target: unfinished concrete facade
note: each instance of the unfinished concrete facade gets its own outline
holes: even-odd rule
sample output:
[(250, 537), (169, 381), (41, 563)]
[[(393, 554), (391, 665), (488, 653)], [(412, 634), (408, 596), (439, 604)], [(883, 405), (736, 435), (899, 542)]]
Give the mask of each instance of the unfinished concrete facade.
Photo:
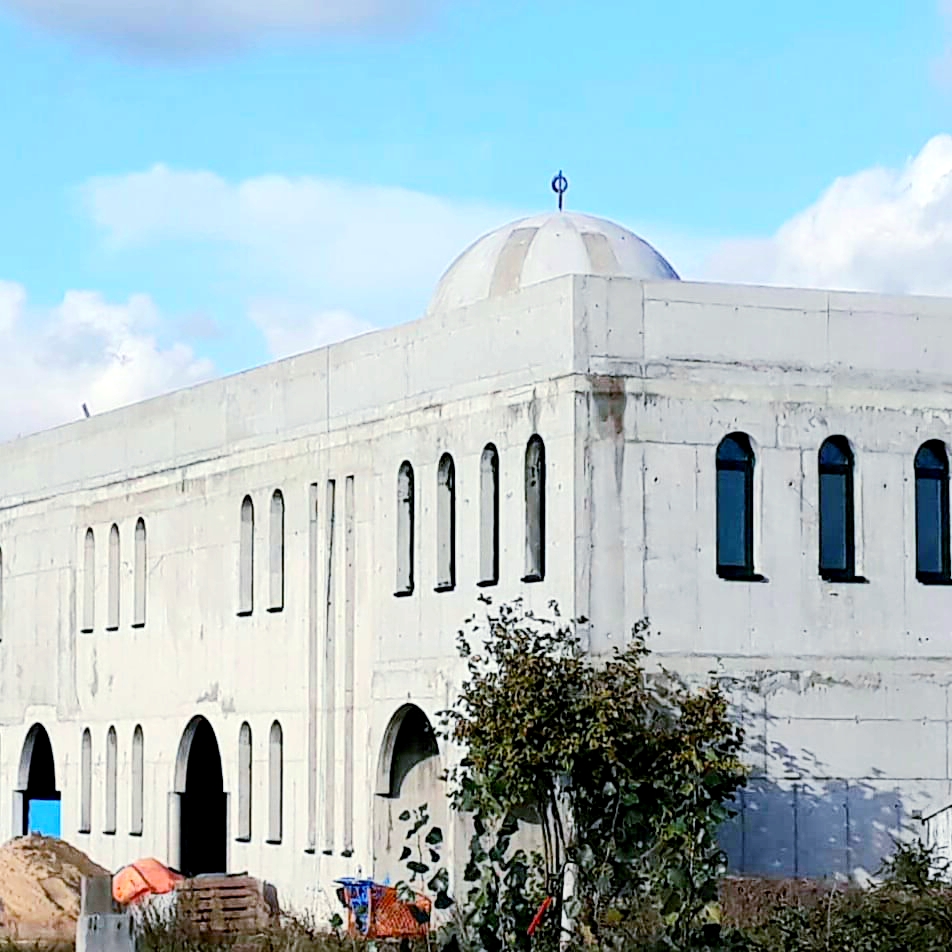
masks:
[(423, 319), (0, 446), (0, 760), (12, 835), (31, 824), (31, 808), (60, 800), (62, 835), (108, 867), (151, 854), (187, 871), (246, 870), (275, 882), (284, 903), (315, 906), (338, 875), (394, 876), (402, 838), (395, 817), (425, 800), (437, 816), (445, 809), (439, 775), (452, 756), (431, 733), (461, 678), (453, 638), (481, 592), (587, 618), (592, 651), (610, 650), (645, 615), (652, 620), (652, 650), (688, 676), (714, 670), (733, 686), (757, 775), (725, 840), (735, 867), (748, 872), (845, 873), (874, 866), (915, 812), (943, 808), (950, 796), (950, 607), (946, 441), (952, 431), (952, 301), (682, 283), (663, 259), (627, 231), (594, 219), (560, 213), (508, 226), (478, 243), (451, 266)]

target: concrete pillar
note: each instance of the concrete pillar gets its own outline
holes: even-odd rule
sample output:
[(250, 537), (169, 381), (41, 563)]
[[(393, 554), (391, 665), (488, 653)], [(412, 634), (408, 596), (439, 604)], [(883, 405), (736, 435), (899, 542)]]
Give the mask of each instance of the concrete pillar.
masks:
[(83, 877), (81, 884), (81, 904), (76, 936), (76, 952), (135, 952), (135, 940), (131, 912), (117, 912), (112, 896), (112, 879), (108, 876)]

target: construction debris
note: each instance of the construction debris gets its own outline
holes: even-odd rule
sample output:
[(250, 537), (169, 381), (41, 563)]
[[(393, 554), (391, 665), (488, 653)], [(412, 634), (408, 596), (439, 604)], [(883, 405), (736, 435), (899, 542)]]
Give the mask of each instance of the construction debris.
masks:
[(242, 875), (206, 875), (184, 880), (177, 888), (177, 912), (180, 922), (201, 933), (216, 936), (253, 934), (266, 930), (276, 922), (279, 914), (276, 894), (272, 886), (250, 876)]
[(0, 937), (25, 942), (73, 942), (80, 909), (81, 880), (83, 876), (109, 875), (109, 871), (97, 865), (86, 854), (59, 839), (32, 834), (14, 839), (0, 847)]

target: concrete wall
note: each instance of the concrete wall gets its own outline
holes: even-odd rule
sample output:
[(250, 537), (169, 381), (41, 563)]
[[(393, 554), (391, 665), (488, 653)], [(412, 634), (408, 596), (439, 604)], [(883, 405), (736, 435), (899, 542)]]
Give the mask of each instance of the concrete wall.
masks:
[[(539, 607), (572, 585), (572, 526), (575, 394), (560, 370), (572, 357), (562, 345), (570, 329), (571, 281), (534, 290), (521, 307), (502, 317), (447, 318), (375, 335), (0, 447), (0, 543), (3, 549), (3, 641), (0, 647), (0, 788), (11, 796), (26, 784), (21, 752), (30, 725), (41, 723), (50, 734), (62, 804), (62, 834), (109, 868), (146, 855), (177, 860), (175, 797), (184, 782), (183, 735), (196, 714), (208, 719), (218, 739), (229, 802), (228, 864), (276, 882), (284, 903), (321, 903), (334, 876), (372, 873), (378, 768), (385, 731), (395, 712), (412, 701), (435, 722), (454, 697), (456, 631), (484, 593), (503, 600), (522, 595)], [(524, 585), (524, 457), (527, 440), (536, 432), (546, 440), (550, 571), (542, 583)], [(490, 440), (498, 447), (500, 463), (500, 582), (493, 589), (477, 589), (479, 456)], [(438, 460), (451, 452), (456, 464), (457, 588), (436, 593), (436, 489)], [(411, 597), (395, 598), (397, 470), (405, 458), (415, 466), (416, 590)], [(269, 612), (269, 499), (278, 488), (285, 501), (285, 594), (283, 611)], [(254, 612), (239, 616), (240, 509), (247, 493), (255, 506)], [(280, 843), (269, 843), (268, 734), (275, 719), (283, 730), (283, 833)], [(252, 837), (238, 842), (238, 736), (245, 721), (253, 737)], [(147, 526), (147, 616), (144, 628), (133, 627), (134, 529), (140, 516)], [(131, 836), (132, 740), (136, 724), (144, 730), (144, 833)], [(120, 625), (107, 631), (109, 532), (114, 522), (120, 528)], [(117, 831), (106, 834), (106, 735), (113, 726), (118, 736)], [(84, 538), (90, 526), (96, 535), (94, 631), (83, 632)], [(81, 738), (88, 726), (93, 748), (91, 831), (81, 833)], [(4, 833), (19, 830), (12, 808), (0, 816)], [(334, 483), (333, 544), (329, 543), (331, 479)], [(486, 341), (506, 343), (490, 360)]]
[[(737, 867), (752, 871), (845, 872), (874, 865), (913, 810), (940, 807), (950, 798), (948, 628), (951, 588), (920, 586), (914, 575), (912, 458), (923, 440), (945, 437), (952, 417), (952, 335), (945, 328), (947, 301), (566, 277), (505, 298), (378, 333), (0, 447), (0, 544), (3, 554), (0, 662), (0, 790), (13, 800), (26, 781), (20, 754), (30, 725), (42, 722), (52, 739), (66, 837), (112, 868), (144, 855), (176, 857), (174, 791), (182, 787), (182, 738), (196, 714), (208, 718), (219, 742), (229, 803), (228, 863), (275, 882), (284, 903), (321, 905), (335, 876), (393, 872), (381, 850), (393, 805), (378, 798), (382, 752), (394, 715), (410, 702), (436, 723), (460, 680), (454, 635), (478, 602), (479, 460), (487, 441), (500, 453), (500, 583), (488, 592), (496, 601), (521, 596), (540, 609), (556, 598), (566, 616), (586, 615), (593, 651), (622, 643), (635, 619), (650, 616), (655, 652), (690, 676), (715, 670), (731, 684), (758, 774), (725, 841)], [(714, 449), (734, 429), (747, 432), (756, 451), (756, 562), (764, 583), (726, 582), (715, 575)], [(827, 584), (816, 575), (816, 453), (823, 438), (838, 432), (851, 439), (857, 459), (857, 559), (868, 585)], [(546, 441), (547, 571), (543, 583), (524, 584), (524, 446), (534, 432)], [(436, 466), (445, 451), (456, 464), (457, 586), (436, 592)], [(416, 588), (410, 597), (396, 597), (396, 479), (405, 458), (415, 466)], [(269, 613), (269, 500), (277, 488), (285, 500), (285, 594), (283, 610)], [(255, 609), (238, 616), (240, 507), (247, 493), (255, 503)], [(283, 730), (283, 829), (280, 843), (269, 843), (268, 734), (275, 719)], [(238, 842), (238, 736), (245, 721), (253, 734), (252, 836)], [(134, 526), (141, 516), (148, 529), (147, 624), (133, 629)], [(145, 735), (144, 834), (130, 836), (132, 736), (137, 723)], [(113, 522), (120, 528), (122, 586), (119, 630), (107, 632), (108, 534)], [(92, 526), (96, 535), (95, 630), (81, 633), (84, 534)], [(112, 725), (118, 733), (117, 832), (105, 834), (105, 736)], [(80, 737), (87, 726), (93, 738), (92, 831), (80, 834)], [(431, 760), (406, 788), (416, 797), (440, 790)], [(448, 850), (458, 850), (463, 834), (451, 830)], [(328, 483), (334, 480), (333, 533)]]
[[(589, 388), (579, 412), (587, 476), (580, 484), (579, 510), (587, 512), (593, 544), (579, 547), (578, 560), (590, 573), (579, 603), (589, 602), (593, 645), (605, 649), (622, 638), (633, 620), (647, 615), (656, 633), (651, 645), (668, 666), (699, 676), (714, 670), (730, 685), (746, 726), (755, 779), (742, 802), (742, 815), (724, 837), (735, 867), (746, 871), (809, 874), (876, 869), (893, 836), (919, 829), (913, 813), (935, 811), (950, 801), (949, 728), (952, 587), (919, 584), (915, 572), (914, 454), (925, 440), (952, 440), (952, 304), (948, 301), (668, 283), (643, 285), (643, 308), (632, 308), (632, 289), (590, 278), (589, 314), (608, 314), (607, 329), (591, 337)], [(716, 575), (715, 449), (722, 438), (735, 430), (748, 434), (755, 452), (755, 567), (763, 582), (726, 581)], [(846, 435), (855, 453), (856, 570), (863, 584), (825, 583), (818, 574), (817, 453), (825, 437)], [(627, 315), (626, 352), (612, 343), (621, 314)]]

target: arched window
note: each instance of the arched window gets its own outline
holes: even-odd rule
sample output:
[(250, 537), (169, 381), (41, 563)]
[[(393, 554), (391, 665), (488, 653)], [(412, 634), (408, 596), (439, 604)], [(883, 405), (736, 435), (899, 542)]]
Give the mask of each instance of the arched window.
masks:
[(403, 782), (423, 763), (440, 755), (436, 734), (426, 714), (416, 705), (406, 703), (393, 716), (386, 732), (378, 763), (378, 778), (377, 785), (378, 795), (398, 800), (403, 793)]
[(239, 556), (239, 615), (250, 615), (253, 610), (254, 560), (254, 509), (252, 500), (250, 496), (246, 496), (242, 502), (241, 511)]
[(753, 550), (753, 480), (755, 457), (747, 436), (742, 433), (733, 433), (724, 438), (718, 446), (716, 453), (716, 504), (717, 574), (728, 579), (748, 579), (754, 577)]
[(945, 445), (940, 441), (934, 440), (921, 445), (915, 457), (916, 553), (916, 570), (918, 580), (926, 585), (950, 581), (949, 500), (949, 463)]
[(282, 839), (283, 779), (283, 736), (280, 724), (276, 721), (271, 725), (269, 740), (269, 807), (268, 842), (273, 844), (280, 843)]
[(103, 832), (107, 834), (115, 834), (116, 830), (117, 798), (117, 737), (115, 727), (110, 727), (107, 733), (106, 754), (105, 799), (104, 823)]
[(118, 526), (114, 523), (110, 529), (109, 540), (108, 579), (108, 597), (107, 630), (115, 630), (119, 629), (120, 611), (120, 538)]
[(147, 551), (146, 527), (143, 519), (139, 518), (136, 523), (134, 541), (134, 588), (133, 611), (133, 627), (144, 627), (146, 619)]
[(80, 814), (79, 833), (91, 833), (92, 791), (92, 746), (90, 729), (85, 728), (82, 735), (80, 766)]
[(455, 465), (451, 456), (447, 453), (440, 458), (437, 475), (437, 580), (436, 591), (452, 590), (455, 586), (455, 537), (456, 533), (455, 516), (456, 505), (455, 478)]
[(854, 493), (853, 478), (854, 460), (848, 441), (842, 436), (829, 437), (822, 445), (819, 454), (819, 571), (822, 578), (829, 581), (841, 581), (852, 580), (855, 576)]
[(499, 577), (499, 459), (496, 447), (489, 443), (482, 452), (480, 463), (480, 561), (479, 566), (480, 576), (478, 584), (483, 587), (497, 584)]
[(237, 840), (245, 842), (250, 841), (252, 834), (252, 732), (249, 724), (245, 722), (241, 726), (239, 734), (238, 817), (238, 831)]
[(397, 489), (397, 510), (396, 533), (397, 550), (396, 567), (396, 585), (395, 594), (399, 596), (410, 595), (414, 589), (414, 523), (415, 519), (414, 480), (413, 468), (407, 460), (401, 464), (398, 474)]
[(131, 778), (130, 829), (130, 835), (141, 836), (143, 832), (144, 818), (144, 739), (141, 725), (137, 725), (134, 730), (132, 748)]
[(83, 579), (83, 621), (82, 632), (93, 632), (95, 623), (95, 543), (93, 529), (88, 527), (85, 537), (84, 544)]
[(284, 604), (285, 562), (285, 506), (283, 496), (280, 490), (275, 490), (271, 498), (270, 517), (270, 602), (269, 611), (275, 612), (283, 610)]
[(543, 581), (545, 573), (545, 523), (546, 517), (545, 494), (545, 451), (543, 441), (537, 434), (528, 441), (525, 457), (525, 548), (526, 570), (523, 582)]

